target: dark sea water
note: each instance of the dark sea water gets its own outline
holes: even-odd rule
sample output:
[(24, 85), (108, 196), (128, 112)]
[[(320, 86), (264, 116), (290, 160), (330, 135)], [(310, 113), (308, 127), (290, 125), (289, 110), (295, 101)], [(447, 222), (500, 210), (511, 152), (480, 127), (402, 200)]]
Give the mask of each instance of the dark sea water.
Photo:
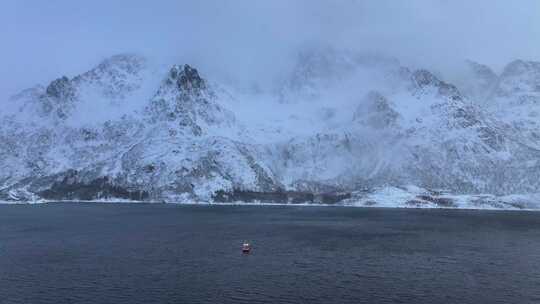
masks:
[[(335, 303), (540, 303), (540, 212), (368, 209), (337, 207), (235, 206), (200, 206), (61, 203), (63, 204), (0, 206), (0, 303)], [(250, 255), (241, 254), (241, 244), (246, 239), (254, 245)]]

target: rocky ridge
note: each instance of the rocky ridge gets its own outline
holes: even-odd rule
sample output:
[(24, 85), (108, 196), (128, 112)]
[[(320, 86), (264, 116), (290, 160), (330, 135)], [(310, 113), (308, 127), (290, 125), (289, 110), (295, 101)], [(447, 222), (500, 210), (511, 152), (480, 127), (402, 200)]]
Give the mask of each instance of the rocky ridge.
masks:
[[(107, 59), (91, 70), (73, 78), (61, 77), (44, 87), (39, 86), (22, 92), (9, 101), (17, 110), (2, 117), (0, 127), (0, 201), (60, 200), (119, 200), (182, 202), (218, 202), (249, 201), (304, 203), (332, 203), (376, 205), (368, 196), (388, 189), (425, 189), (402, 203), (414, 207), (431, 206), (446, 207), (465, 206), (455, 202), (455, 195), (474, 195), (479, 203), (506, 208), (529, 208), (530, 204), (502, 203), (497, 199), (515, 193), (537, 193), (539, 188), (540, 131), (535, 119), (540, 93), (540, 63), (513, 61), (499, 76), (480, 64), (470, 63), (479, 80), (473, 94), (443, 81), (427, 70), (411, 70), (401, 66), (396, 60), (334, 51), (303, 53), (297, 66), (274, 100), (278, 119), (265, 121), (263, 112), (260, 121), (269, 125), (264, 128), (256, 127), (234, 107), (249, 107), (247, 103), (224, 101), (222, 88), (206, 80), (197, 69), (188, 65), (174, 65), (155, 79), (145, 58), (133, 55), (118, 55)], [(93, 105), (115, 113), (111, 118), (97, 115), (94, 120), (80, 121), (86, 110)], [(433, 195), (439, 191), (426, 189), (442, 189), (448, 196)], [(129, 107), (134, 99), (141, 100), (136, 108)], [(289, 128), (289, 134), (280, 133)]]

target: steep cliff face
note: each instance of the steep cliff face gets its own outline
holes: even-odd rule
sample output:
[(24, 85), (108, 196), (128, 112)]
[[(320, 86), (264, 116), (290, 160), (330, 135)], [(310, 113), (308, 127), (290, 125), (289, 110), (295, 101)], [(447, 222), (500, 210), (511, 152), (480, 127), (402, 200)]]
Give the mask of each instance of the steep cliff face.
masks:
[[(206, 80), (197, 69), (188, 65), (174, 65), (165, 70), (156, 68), (141, 56), (119, 55), (107, 59), (91, 70), (73, 78), (61, 77), (44, 87), (38, 86), (20, 93), (9, 101), (11, 110), (0, 118), (0, 200), (119, 199), (178, 202), (268, 198), (294, 201), (325, 202), (351, 199), (350, 193), (386, 186), (416, 185), (430, 189), (443, 189), (457, 193), (487, 192), (497, 194), (538, 192), (540, 184), (540, 134), (535, 120), (540, 92), (540, 68), (537, 63), (518, 61), (511, 63), (500, 76), (494, 76), (486, 66), (474, 65), (481, 85), (475, 86), (473, 94), (464, 94), (455, 86), (440, 79), (427, 70), (409, 70), (393, 59), (331, 50), (304, 52), (289, 79), (284, 82), (278, 94), (264, 96), (264, 102), (250, 102), (261, 95), (239, 96)], [(473, 98), (482, 95), (490, 107), (484, 108)]]

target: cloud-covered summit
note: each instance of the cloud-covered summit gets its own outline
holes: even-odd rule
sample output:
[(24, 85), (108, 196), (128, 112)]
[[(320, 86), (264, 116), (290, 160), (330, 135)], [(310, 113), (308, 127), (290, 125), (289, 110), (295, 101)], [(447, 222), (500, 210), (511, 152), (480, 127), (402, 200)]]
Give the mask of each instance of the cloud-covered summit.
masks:
[(38, 83), (43, 83), (61, 75), (73, 76), (89, 68), (96, 62), (115, 53), (136, 52), (170, 63), (188, 62), (220, 81), (248, 88), (256, 85), (261, 88), (271, 87), (277, 80), (288, 73), (299, 50), (312, 46), (330, 45), (339, 49), (379, 52), (398, 58), (407, 66), (416, 66), (456, 74), (455, 65), (466, 58), (487, 64), (498, 70), (507, 62), (516, 58), (527, 60), (540, 60), (540, 41), (534, 38), (540, 36), (540, 2), (532, 0), (515, 2), (496, 0), (464, 1), (419, 0), (407, 1), (359, 1), (349, 0), (329, 1), (287, 0), (267, 1), (171, 1), (110, 1), (100, 0), (91, 2), (18, 0), (8, 0), (0, 2), (0, 25), (3, 42), (0, 59), (0, 96), (7, 96)]

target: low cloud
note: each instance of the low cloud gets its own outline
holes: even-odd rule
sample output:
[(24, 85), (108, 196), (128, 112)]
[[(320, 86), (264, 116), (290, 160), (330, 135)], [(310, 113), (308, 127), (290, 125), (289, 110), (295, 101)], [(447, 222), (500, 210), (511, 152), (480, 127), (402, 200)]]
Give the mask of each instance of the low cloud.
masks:
[(245, 85), (256, 83), (263, 86), (269, 84), (289, 69), (297, 52), (301, 49), (320, 45), (379, 52), (399, 58), (406, 65), (422, 66), (440, 70), (451, 70), (456, 63), (467, 58), (488, 64), (498, 69), (514, 58), (540, 60), (540, 2), (535, 0), (509, 1), (490, 0), (468, 1), (419, 0), (401, 1), (326, 1), (288, 0), (254, 1), (245, 0), (201, 1), (69, 1), (7, 0), (0, 3), (0, 25), (3, 41), (0, 51), (0, 96), (11, 95), (24, 88), (40, 83), (44, 84), (61, 75), (73, 76), (93, 66), (102, 59), (115, 53), (136, 52), (168, 62), (190, 63), (200, 68), (203, 72), (223, 81)]

